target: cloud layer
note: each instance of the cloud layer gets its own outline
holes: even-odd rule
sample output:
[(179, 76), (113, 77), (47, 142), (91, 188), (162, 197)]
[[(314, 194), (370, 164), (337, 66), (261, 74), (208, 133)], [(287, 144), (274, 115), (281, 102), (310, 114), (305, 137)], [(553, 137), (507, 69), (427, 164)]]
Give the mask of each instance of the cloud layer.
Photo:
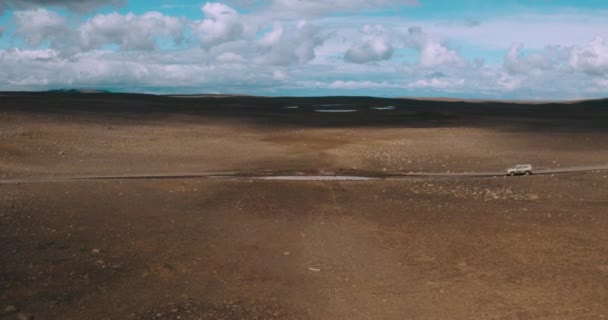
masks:
[(90, 12), (97, 8), (110, 5), (117, 7), (125, 4), (127, 0), (2, 0), (0, 3), (0, 14), (7, 9), (17, 9), (15, 10), (37, 8), (49, 6), (54, 7), (66, 8), (73, 11), (81, 13)]
[[(412, 22), (401, 19), (379, 19), (363, 16), (340, 18), (331, 15), (337, 12), (350, 13), (374, 7), (411, 6), (418, 2), (390, 0), (358, 1), (274, 0), (263, 3), (245, 0), (201, 3), (198, 18), (189, 18), (153, 11), (137, 14), (126, 12), (80, 15), (100, 7), (125, 5), (124, 1), (10, 0), (1, 3), (12, 15), (10, 32), (0, 30), (0, 37), (13, 39), (0, 52), (0, 90), (40, 90), (63, 87), (91, 87), (130, 91), (159, 92), (223, 92), (277, 95), (357, 94), (391, 96), (411, 95), (538, 99), (556, 98), (567, 99), (603, 96), (608, 92), (608, 43), (602, 35), (588, 34), (590, 40), (573, 44), (551, 43), (541, 46), (531, 42), (509, 41), (498, 47), (485, 38), (483, 28), (492, 23), (472, 19), (438, 23)], [(485, 44), (471, 44), (472, 37)], [(58, 11), (54, 8), (66, 8), (74, 12)]]

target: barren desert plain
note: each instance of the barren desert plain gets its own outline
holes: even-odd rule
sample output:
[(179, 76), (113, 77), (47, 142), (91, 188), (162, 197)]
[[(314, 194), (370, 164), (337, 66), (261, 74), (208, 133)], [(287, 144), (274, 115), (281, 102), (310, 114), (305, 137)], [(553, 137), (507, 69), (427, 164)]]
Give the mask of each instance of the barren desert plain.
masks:
[[(358, 97), (276, 98), (237, 96), (159, 96), (126, 94), (34, 93), (0, 92), (0, 319), (411, 319), (608, 319), (608, 171), (601, 169), (608, 165), (608, 99), (567, 103), (530, 103), (388, 99)], [(505, 168), (527, 162), (546, 174), (512, 177), (501, 175)], [(304, 179), (309, 176), (366, 178), (362, 179)]]

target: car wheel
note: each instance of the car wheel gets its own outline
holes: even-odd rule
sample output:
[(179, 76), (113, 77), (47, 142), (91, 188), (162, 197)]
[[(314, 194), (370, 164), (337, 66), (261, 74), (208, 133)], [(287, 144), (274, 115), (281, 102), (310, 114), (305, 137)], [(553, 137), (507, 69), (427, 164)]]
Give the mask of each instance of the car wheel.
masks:
[(515, 173), (514, 172), (510, 172), (509, 175), (510, 176), (515, 176)]
[(526, 171), (525, 174), (527, 176), (531, 175), (531, 172), (530, 171)]

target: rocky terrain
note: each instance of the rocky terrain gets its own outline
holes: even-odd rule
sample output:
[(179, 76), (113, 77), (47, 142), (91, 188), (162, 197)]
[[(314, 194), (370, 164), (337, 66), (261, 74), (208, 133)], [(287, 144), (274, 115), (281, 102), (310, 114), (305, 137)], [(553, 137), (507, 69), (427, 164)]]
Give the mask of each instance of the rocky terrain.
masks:
[[(268, 181), (252, 179), (175, 179), (71, 181), (0, 184), (0, 320), (31, 319), (600, 319), (608, 316), (608, 172), (593, 172), (521, 177), (413, 178), (358, 181)], [(243, 172), (328, 172), (347, 168), (375, 172), (456, 172), (498, 170), (521, 161), (544, 167), (606, 164), (608, 157), (608, 111), (600, 100), (592, 105), (499, 105), (420, 101), (335, 98), (360, 111), (346, 114), (315, 113), (316, 105), (335, 101), (288, 98), (266, 99), (251, 97), (205, 98), (178, 98), (129, 95), (29, 94), (6, 93), (0, 99), (0, 167), (2, 179), (21, 177), (225, 170)], [(370, 106), (395, 105), (396, 110), (370, 110)], [(283, 109), (296, 104), (301, 109)]]

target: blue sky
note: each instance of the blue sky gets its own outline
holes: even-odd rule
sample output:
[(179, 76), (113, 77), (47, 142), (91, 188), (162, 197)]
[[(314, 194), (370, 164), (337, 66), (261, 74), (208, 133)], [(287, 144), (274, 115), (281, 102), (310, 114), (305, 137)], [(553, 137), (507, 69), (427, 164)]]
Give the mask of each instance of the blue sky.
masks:
[(91, 88), (152, 93), (240, 93), (264, 95), (347, 95), (460, 97), (471, 98), (561, 100), (608, 97), (608, 2), (597, 0), (576, 1), (568, 0), (333, 0), (229, 0), (217, 2), (160, 0), (1, 0), (0, 9), (0, 90), (45, 90), (59, 88)]

